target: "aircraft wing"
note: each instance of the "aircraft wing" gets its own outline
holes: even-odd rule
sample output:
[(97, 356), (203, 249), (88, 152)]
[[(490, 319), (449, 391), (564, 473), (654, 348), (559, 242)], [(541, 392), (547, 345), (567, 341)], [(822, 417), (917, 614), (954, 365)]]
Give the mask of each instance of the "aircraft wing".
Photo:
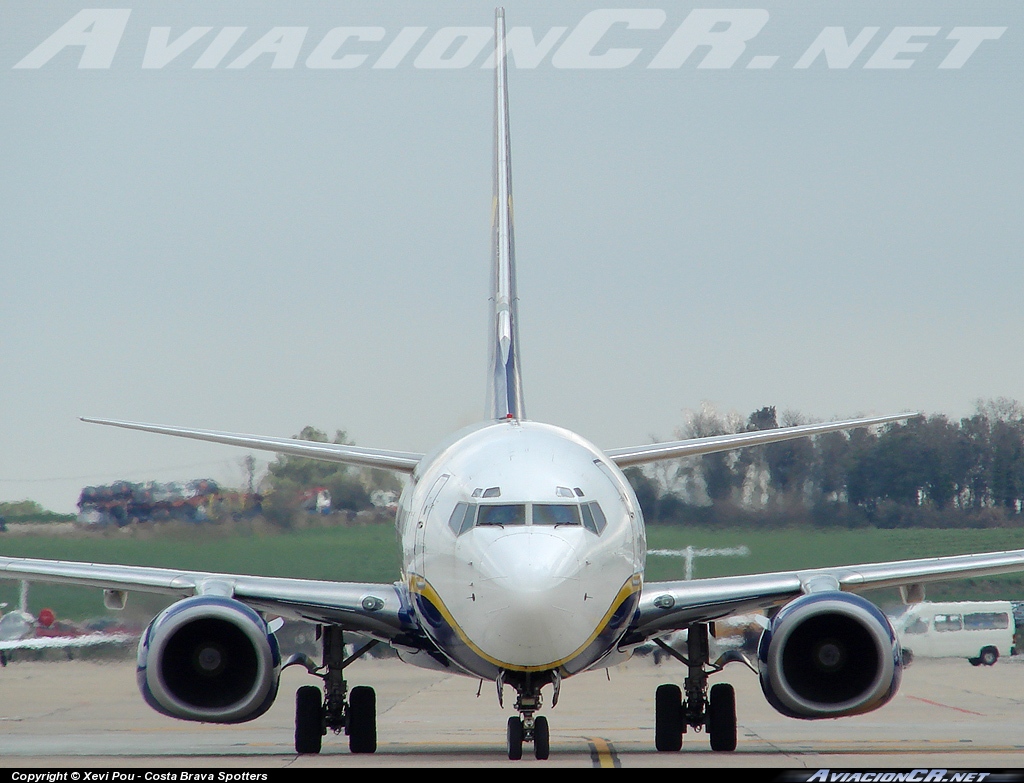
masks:
[(406, 619), (408, 615), (399, 586), (394, 584), (354, 583), (186, 571), (158, 568), (37, 559), (0, 557), (0, 578), (94, 587), (106, 590), (149, 592), (181, 598), (199, 594), (209, 594), (234, 598), (257, 610), (289, 618), (334, 625), (390, 641), (414, 629)]
[(55, 649), (78, 648), (108, 644), (126, 644), (136, 642), (139, 637), (128, 633), (101, 633), (97, 632), (75, 636), (31, 637), (14, 640), (0, 641), (0, 651)]
[(280, 453), (301, 457), (411, 473), (422, 458), (422, 454), (302, 440), (197, 429), (183, 428), (124, 421), (82, 417), (81, 421), (155, 433), (163, 434)]
[(747, 613), (783, 604), (803, 594), (825, 590), (860, 592), (873, 589), (916, 586), (950, 579), (997, 575), (1024, 570), (1024, 550), (1007, 551), (811, 569), (798, 571), (665, 582), (646, 582), (643, 587), (637, 616), (624, 643), (634, 643), (684, 628), (693, 623), (714, 621), (730, 615)]
[(769, 444), (796, 438), (806, 437), (836, 431), (895, 422), (919, 416), (919, 412), (797, 426), (698, 438), (633, 447), (605, 450), (606, 455), (620, 468), (656, 461), (708, 454), (752, 446)]

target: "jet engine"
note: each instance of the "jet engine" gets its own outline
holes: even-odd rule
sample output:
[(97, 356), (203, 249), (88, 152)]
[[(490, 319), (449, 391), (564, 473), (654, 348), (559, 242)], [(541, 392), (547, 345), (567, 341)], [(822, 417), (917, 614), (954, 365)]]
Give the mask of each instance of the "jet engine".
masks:
[(264, 620), (253, 610), (237, 600), (207, 595), (184, 599), (173, 604), (154, 619), (141, 638), (138, 650), (137, 679), (140, 690), (149, 705), (163, 714), (186, 720), (222, 723), (244, 722), (259, 717), (272, 705), (277, 693), (281, 662), (277, 641)]
[(833, 718), (871, 711), (887, 703), (897, 692), (902, 674), (901, 652), (894, 629), (882, 611), (862, 597), (835, 590), (799, 597), (782, 608), (762, 635), (758, 651), (760, 682), (766, 698), (775, 709), (789, 717), (807, 719)]

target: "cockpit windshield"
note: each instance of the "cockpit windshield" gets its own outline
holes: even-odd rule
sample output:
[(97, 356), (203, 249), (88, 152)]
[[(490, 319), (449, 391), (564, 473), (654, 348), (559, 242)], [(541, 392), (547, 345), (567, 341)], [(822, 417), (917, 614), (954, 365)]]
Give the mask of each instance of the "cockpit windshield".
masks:
[(607, 525), (607, 521), (598, 503), (592, 501), (583, 503), (559, 503), (503, 504), (464, 502), (457, 503), (448, 523), (453, 535), (460, 536), (475, 527), (497, 527), (533, 525), (554, 527), (561, 526), (580, 526), (597, 535), (601, 535)]
[(477, 526), (485, 526), (492, 525), (497, 526), (526, 525), (526, 506), (522, 504), (488, 504), (479, 506), (477, 521)]
[(532, 521), (534, 525), (581, 525), (578, 506), (567, 504), (532, 504)]

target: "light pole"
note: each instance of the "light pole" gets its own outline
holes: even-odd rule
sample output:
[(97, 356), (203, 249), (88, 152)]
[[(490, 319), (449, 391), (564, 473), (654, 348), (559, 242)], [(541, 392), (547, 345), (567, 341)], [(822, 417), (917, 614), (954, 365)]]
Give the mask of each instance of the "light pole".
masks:
[(749, 548), (744, 545), (730, 548), (696, 548), (689, 546), (683, 549), (657, 549), (648, 551), (649, 555), (685, 557), (685, 581), (693, 580), (693, 562), (696, 557), (727, 556), (749, 556), (750, 552)]

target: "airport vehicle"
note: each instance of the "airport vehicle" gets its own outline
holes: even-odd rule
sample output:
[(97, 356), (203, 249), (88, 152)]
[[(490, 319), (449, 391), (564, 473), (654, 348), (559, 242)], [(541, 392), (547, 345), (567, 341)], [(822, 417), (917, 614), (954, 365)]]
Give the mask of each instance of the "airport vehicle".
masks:
[(952, 657), (967, 658), (972, 665), (994, 665), (1000, 657), (1014, 654), (1015, 624), (1012, 605), (1009, 601), (989, 601), (985, 602), (956, 602), (938, 603), (924, 602), (911, 606), (898, 620), (896, 626), (905, 659)]
[[(367, 584), (0, 557), (0, 575), (102, 588), (108, 607), (123, 606), (128, 590), (163, 593), (180, 598), (154, 619), (139, 642), (138, 681), (146, 702), (163, 713), (186, 720), (231, 723), (258, 719), (276, 698), (281, 668), (301, 664), (324, 684), (303, 686), (296, 693), (295, 746), (298, 753), (318, 753), (326, 731), (347, 732), (351, 752), (368, 753), (376, 749), (375, 695), (369, 686), (348, 687), (344, 669), (374, 644), (388, 643), (408, 662), (493, 682), (499, 704), (515, 694), (505, 733), (509, 759), (520, 759), (526, 743), (541, 760), (550, 754), (548, 715), (540, 715), (545, 688), (555, 708), (564, 680), (582, 671), (621, 663), (637, 645), (686, 630), (686, 655), (674, 652), (687, 669), (683, 685), (663, 684), (655, 694), (655, 746), (662, 751), (679, 750), (685, 730), (707, 731), (712, 749), (728, 752), (736, 747), (735, 697), (731, 685), (708, 681), (725, 663), (710, 661), (709, 638), (715, 620), (773, 609), (758, 648), (759, 677), (765, 696), (782, 714), (805, 719), (832, 718), (865, 712), (886, 704), (899, 687), (902, 665), (896, 633), (885, 615), (857, 591), (902, 586), (912, 600), (930, 581), (1024, 570), (1024, 550), (686, 581), (644, 582), (646, 542), (641, 510), (622, 468), (903, 420), (914, 414), (900, 414), (604, 450), (563, 428), (527, 419), (521, 373), (514, 244), (504, 12), (496, 14), (494, 219), (487, 419), (453, 435), (427, 454), (101, 419), (85, 421), (248, 448), (397, 471), (409, 477), (396, 514), (403, 574), (396, 584)], [(321, 626), (322, 664), (300, 654), (282, 660), (274, 634), (284, 616)], [(362, 633), (374, 640), (346, 657), (345, 633)]]

